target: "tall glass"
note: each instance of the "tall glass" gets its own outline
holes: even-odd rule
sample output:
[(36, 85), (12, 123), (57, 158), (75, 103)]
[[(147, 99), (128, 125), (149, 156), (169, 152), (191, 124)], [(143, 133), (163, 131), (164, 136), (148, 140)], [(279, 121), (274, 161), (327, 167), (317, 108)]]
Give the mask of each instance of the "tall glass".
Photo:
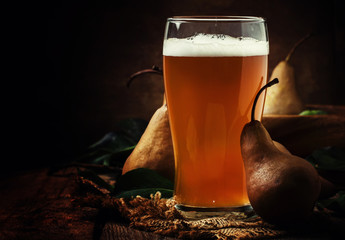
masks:
[[(167, 19), (163, 50), (163, 65), (166, 96), (175, 157), (175, 186), (174, 193), (178, 209), (185, 211), (208, 212), (241, 211), (249, 209), (250, 205), (247, 194), (245, 174), (240, 147), (240, 136), (243, 126), (250, 121), (251, 108), (256, 94), (267, 81), (268, 39), (265, 20), (261, 18), (236, 16), (202, 17), (175, 17)], [(256, 119), (261, 119), (264, 100), (262, 95), (257, 104)]]

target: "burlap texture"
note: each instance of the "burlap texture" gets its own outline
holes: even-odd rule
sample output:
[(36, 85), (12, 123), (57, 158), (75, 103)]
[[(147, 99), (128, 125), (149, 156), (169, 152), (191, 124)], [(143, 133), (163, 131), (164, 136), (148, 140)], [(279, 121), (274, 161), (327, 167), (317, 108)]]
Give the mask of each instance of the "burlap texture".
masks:
[(183, 217), (178, 210), (174, 207), (175, 203), (174, 199), (162, 199), (158, 191), (151, 199), (143, 198), (139, 196), (129, 200), (112, 198), (107, 203), (118, 209), (122, 216), (129, 221), (130, 227), (159, 234), (165, 236), (187, 239), (251, 239), (274, 238), (285, 235), (286, 232), (278, 229), (271, 225), (263, 221), (257, 216), (251, 217), (244, 220), (241, 216), (237, 217), (235, 216), (215, 217), (198, 220), (188, 220)]
[[(132, 228), (148, 232), (152, 232), (163, 236), (184, 239), (219, 239), (223, 240), (234, 239), (302, 239), (306, 237), (310, 239), (314, 238), (319, 239), (342, 239), (345, 235), (345, 219), (342, 214), (325, 209), (319, 209), (315, 206), (313, 214), (309, 221), (302, 224), (297, 224), (291, 223), (291, 226), (280, 227), (272, 225), (264, 221), (257, 215), (245, 218), (240, 215), (231, 215), (219, 217), (207, 218), (200, 220), (189, 220), (183, 217), (175, 207), (175, 203), (174, 199), (169, 199), (161, 198), (161, 194), (158, 192), (149, 199), (138, 196), (130, 199), (118, 198), (113, 197), (108, 190), (101, 188), (89, 180), (80, 177), (79, 182), (83, 188), (87, 192), (87, 196), (78, 200), (86, 204), (99, 207), (101, 211), (101, 222), (108, 223), (121, 221)], [(105, 228), (102, 230), (111, 236), (116, 234), (112, 232), (111, 224), (105, 225), (100, 224)]]

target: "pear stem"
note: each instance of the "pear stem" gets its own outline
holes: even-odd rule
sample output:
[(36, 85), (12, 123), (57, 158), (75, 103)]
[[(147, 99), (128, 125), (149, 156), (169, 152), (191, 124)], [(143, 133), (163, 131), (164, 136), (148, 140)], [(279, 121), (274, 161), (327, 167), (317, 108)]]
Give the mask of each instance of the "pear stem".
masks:
[(308, 34), (304, 37), (301, 39), (296, 43), (295, 44), (289, 52), (286, 58), (285, 59), (286, 63), (287, 62), (290, 60), (291, 56), (295, 51), (295, 49), (299, 46), (313, 34), (310, 33)]
[(273, 80), (269, 82), (260, 89), (256, 96), (254, 101), (252, 110), (251, 115), (251, 122), (255, 121), (255, 112), (256, 104), (260, 95), (265, 89), (274, 85), (278, 83), (279, 82), (278, 78), (277, 78), (273, 79)]
[(130, 76), (128, 82), (127, 81), (127, 86), (128, 88), (131, 84), (134, 78), (135, 78), (143, 74), (150, 73), (158, 74), (159, 75), (163, 75), (163, 70), (158, 67), (154, 65), (153, 65), (151, 69), (146, 69), (139, 71), (135, 73)]

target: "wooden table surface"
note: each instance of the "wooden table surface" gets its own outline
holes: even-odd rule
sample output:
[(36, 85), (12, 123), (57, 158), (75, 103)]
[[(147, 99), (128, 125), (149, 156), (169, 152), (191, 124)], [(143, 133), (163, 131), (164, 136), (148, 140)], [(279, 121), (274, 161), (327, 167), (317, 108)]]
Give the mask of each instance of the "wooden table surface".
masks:
[[(25, 239), (30, 240), (47, 239), (51, 240), (62, 239), (86, 240), (90, 239), (111, 240), (119, 239), (126, 240), (133, 239), (144, 240), (148, 239), (153, 240), (159, 239), (174, 240), (174, 238), (165, 237), (151, 233), (129, 228), (127, 223), (122, 219), (111, 212), (101, 212), (97, 206), (97, 199), (94, 199), (83, 190), (77, 180), (76, 168), (67, 168), (50, 175), (49, 169), (41, 169), (24, 172), (9, 176), (0, 178), (0, 240), (15, 239)], [(312, 235), (297, 239), (329, 239), (328, 236), (318, 236)], [(285, 237), (280, 239), (296, 239), (296, 238)]]
[(53, 174), (49, 174), (49, 169), (40, 169), (19, 173), (0, 179), (0, 240), (15, 239), (25, 239), (29, 240), (44, 239), (50, 240), (61, 239), (67, 240), (71, 239), (75, 240), (102, 239), (121, 239), (126, 240), (139, 239), (173, 239), (163, 237), (152, 233), (135, 230), (128, 227), (119, 219), (114, 218), (109, 222), (104, 222), (98, 208), (82, 200), (88, 197), (80, 188), (77, 181), (75, 168), (68, 168)]

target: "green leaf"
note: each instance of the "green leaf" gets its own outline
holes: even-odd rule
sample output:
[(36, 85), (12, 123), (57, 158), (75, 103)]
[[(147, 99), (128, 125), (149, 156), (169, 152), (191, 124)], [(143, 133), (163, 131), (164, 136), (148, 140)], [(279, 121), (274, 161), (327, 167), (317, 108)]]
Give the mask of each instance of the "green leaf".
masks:
[(303, 116), (310, 115), (327, 115), (328, 113), (322, 110), (306, 110), (302, 111), (299, 115)]
[(97, 164), (105, 165), (110, 166), (104, 163), (110, 162), (109, 161), (110, 157), (111, 159), (111, 154), (103, 154), (97, 157), (95, 157), (95, 158), (92, 162), (92, 163)]
[(127, 158), (135, 147), (136, 146), (133, 140), (129, 140), (127, 137), (122, 134), (112, 132), (107, 134), (100, 140), (94, 144), (91, 145), (84, 154), (76, 160), (80, 162), (85, 162), (97, 164), (110, 165), (122, 165), (124, 160)]
[(122, 134), (113, 132), (111, 132), (106, 134), (103, 138), (94, 144), (89, 147), (90, 150), (94, 150), (99, 149), (103, 150), (105, 152), (111, 153), (115, 153), (122, 150), (132, 146), (136, 144), (137, 142), (127, 137)]
[(134, 118), (129, 118), (131, 119), (126, 119), (119, 122), (117, 125), (121, 132), (122, 133), (123, 133), (130, 138), (136, 143), (139, 141), (146, 128), (148, 124), (148, 123), (146, 120)]
[(323, 200), (319, 200), (317, 204), (318, 204), (319, 207), (326, 208), (342, 214), (344, 215), (345, 213), (345, 191), (340, 191), (335, 195), (337, 196), (327, 199)]
[(148, 191), (146, 190), (151, 188), (150, 193), (152, 193), (158, 189), (165, 189), (173, 191), (174, 185), (170, 180), (165, 178), (156, 172), (150, 169), (144, 168), (140, 168), (128, 172), (120, 177), (117, 182), (114, 191), (116, 196), (123, 192), (133, 191), (129, 194), (135, 194), (130, 196), (135, 196), (136, 192), (134, 191), (144, 191), (141, 189), (145, 189), (144, 193)]
[(130, 154), (136, 146), (137, 145), (132, 145), (134, 146), (131, 146), (120, 149), (112, 154), (112, 158), (119, 158), (126, 159)]
[(345, 172), (345, 152), (338, 148), (334, 147), (327, 147), (329, 148), (319, 149), (314, 151), (311, 155), (306, 158), (317, 170), (328, 170)]
[(164, 198), (169, 198), (173, 196), (173, 191), (172, 189), (156, 188), (145, 188), (141, 189), (138, 189), (126, 191), (120, 193), (115, 196), (117, 198), (129, 198), (138, 196), (138, 195), (145, 198), (150, 198), (151, 194), (155, 195), (154, 194), (159, 191), (161, 193), (161, 197)]
[(77, 161), (82, 162), (115, 166), (122, 166), (124, 161), (126, 160), (131, 153), (135, 147), (146, 128), (148, 123), (146, 120), (138, 119), (133, 119), (129, 119), (123, 120), (117, 124), (117, 131), (108, 133), (98, 141), (90, 146), (88, 148), (83, 155), (78, 158)]

